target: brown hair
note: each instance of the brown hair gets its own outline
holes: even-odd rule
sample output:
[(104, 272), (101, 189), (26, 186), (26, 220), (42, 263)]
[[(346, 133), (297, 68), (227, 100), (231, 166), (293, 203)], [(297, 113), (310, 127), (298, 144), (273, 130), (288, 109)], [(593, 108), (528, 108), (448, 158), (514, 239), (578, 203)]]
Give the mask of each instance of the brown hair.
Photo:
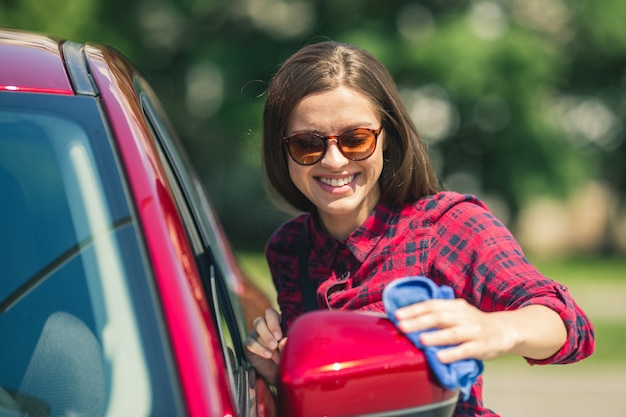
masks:
[(399, 96), (396, 85), (386, 68), (370, 53), (355, 46), (328, 41), (305, 46), (285, 61), (273, 78), (268, 88), (263, 116), (263, 160), (265, 172), (271, 186), (288, 204), (301, 211), (312, 211), (313, 204), (299, 191), (290, 178), (286, 151), (282, 141), (289, 118), (293, 110), (303, 98), (312, 93), (325, 90), (331, 90), (340, 86), (350, 88), (368, 97), (379, 111), (385, 137), (384, 162), (380, 180), (381, 196), (399, 205), (436, 193), (438, 189), (438, 181), (429, 159), (426, 147)]

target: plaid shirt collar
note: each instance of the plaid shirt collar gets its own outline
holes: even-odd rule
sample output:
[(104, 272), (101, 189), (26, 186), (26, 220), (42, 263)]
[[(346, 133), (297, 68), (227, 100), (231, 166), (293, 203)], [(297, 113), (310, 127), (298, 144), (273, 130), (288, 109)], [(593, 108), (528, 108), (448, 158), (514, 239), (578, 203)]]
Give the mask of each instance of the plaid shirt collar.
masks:
[(365, 221), (342, 242), (337, 240), (322, 229), (317, 215), (312, 214), (307, 221), (308, 235), (314, 237), (311, 248), (315, 258), (319, 260), (322, 265), (329, 268), (333, 263), (338, 245), (342, 244), (345, 245), (359, 262), (363, 263), (376, 245), (386, 236), (390, 226), (396, 222), (399, 211), (393, 204), (386, 200), (380, 199), (376, 206)]

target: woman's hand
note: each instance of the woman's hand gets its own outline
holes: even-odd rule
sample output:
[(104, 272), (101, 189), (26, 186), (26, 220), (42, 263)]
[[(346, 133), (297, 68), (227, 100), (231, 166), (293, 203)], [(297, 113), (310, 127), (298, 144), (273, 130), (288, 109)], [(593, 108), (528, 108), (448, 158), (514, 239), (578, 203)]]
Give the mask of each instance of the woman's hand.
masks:
[(278, 365), (280, 362), (281, 352), (287, 340), (283, 336), (280, 324), (280, 314), (273, 309), (267, 309), (263, 317), (257, 317), (254, 321), (254, 328), (246, 340), (246, 356), (257, 372), (267, 380), (272, 385), (276, 385), (277, 379)]
[(458, 360), (471, 358), (485, 360), (495, 358), (507, 353), (516, 354), (535, 359), (544, 359), (553, 355), (562, 347), (566, 339), (566, 330), (563, 322), (556, 312), (544, 306), (532, 305), (517, 310), (496, 312), (483, 312), (462, 299), (452, 300), (430, 300), (408, 306), (397, 310), (396, 315), (401, 330), (406, 333), (431, 329), (438, 329), (420, 334), (420, 341), (426, 346), (451, 346), (437, 352), (438, 359), (443, 363), (450, 363)]

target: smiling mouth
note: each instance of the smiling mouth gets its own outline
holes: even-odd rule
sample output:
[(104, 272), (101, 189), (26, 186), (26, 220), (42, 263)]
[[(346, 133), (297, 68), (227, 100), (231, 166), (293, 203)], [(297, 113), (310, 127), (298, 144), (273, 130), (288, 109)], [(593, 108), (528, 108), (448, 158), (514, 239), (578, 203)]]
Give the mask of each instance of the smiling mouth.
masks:
[(324, 184), (330, 186), (335, 187), (339, 187), (344, 186), (351, 183), (354, 179), (355, 175), (350, 175), (350, 176), (343, 178), (338, 178), (340, 179), (334, 178), (329, 178), (319, 177), (319, 181)]

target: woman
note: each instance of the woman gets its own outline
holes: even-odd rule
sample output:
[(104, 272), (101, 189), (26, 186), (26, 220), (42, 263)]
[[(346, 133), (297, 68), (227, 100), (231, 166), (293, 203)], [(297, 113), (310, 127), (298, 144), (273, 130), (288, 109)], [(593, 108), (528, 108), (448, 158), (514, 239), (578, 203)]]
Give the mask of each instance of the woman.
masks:
[[(255, 327), (247, 341), (248, 357), (259, 373), (275, 385), (280, 354), (292, 321), (306, 311), (299, 281), (298, 242), (303, 239), (308, 250), (305, 272), (314, 287), (318, 308), (383, 312), (382, 293), (387, 283), (402, 277), (424, 275), (439, 285), (448, 285), (455, 291), (455, 300), (431, 300), (396, 310), (399, 329), (410, 333), (435, 327), (439, 330), (421, 334), (421, 344), (452, 347), (439, 350), (438, 359), (444, 363), (471, 358), (485, 361), (508, 353), (523, 356), (530, 364), (565, 363), (577, 361), (593, 353), (594, 337), (591, 323), (563, 286), (541, 275), (525, 258), (512, 235), (476, 197), (440, 191), (425, 146), (400, 99), (395, 85), (387, 70), (368, 52), (350, 45), (326, 41), (304, 47), (285, 62), (269, 85), (264, 112), (263, 151), (264, 166), (271, 186), (286, 203), (305, 213), (286, 222), (271, 236), (265, 251), (278, 295), (279, 313), (271, 309), (255, 320)], [(482, 379), (476, 380), (468, 400), (459, 400), (455, 416), (497, 415), (482, 405)]]

